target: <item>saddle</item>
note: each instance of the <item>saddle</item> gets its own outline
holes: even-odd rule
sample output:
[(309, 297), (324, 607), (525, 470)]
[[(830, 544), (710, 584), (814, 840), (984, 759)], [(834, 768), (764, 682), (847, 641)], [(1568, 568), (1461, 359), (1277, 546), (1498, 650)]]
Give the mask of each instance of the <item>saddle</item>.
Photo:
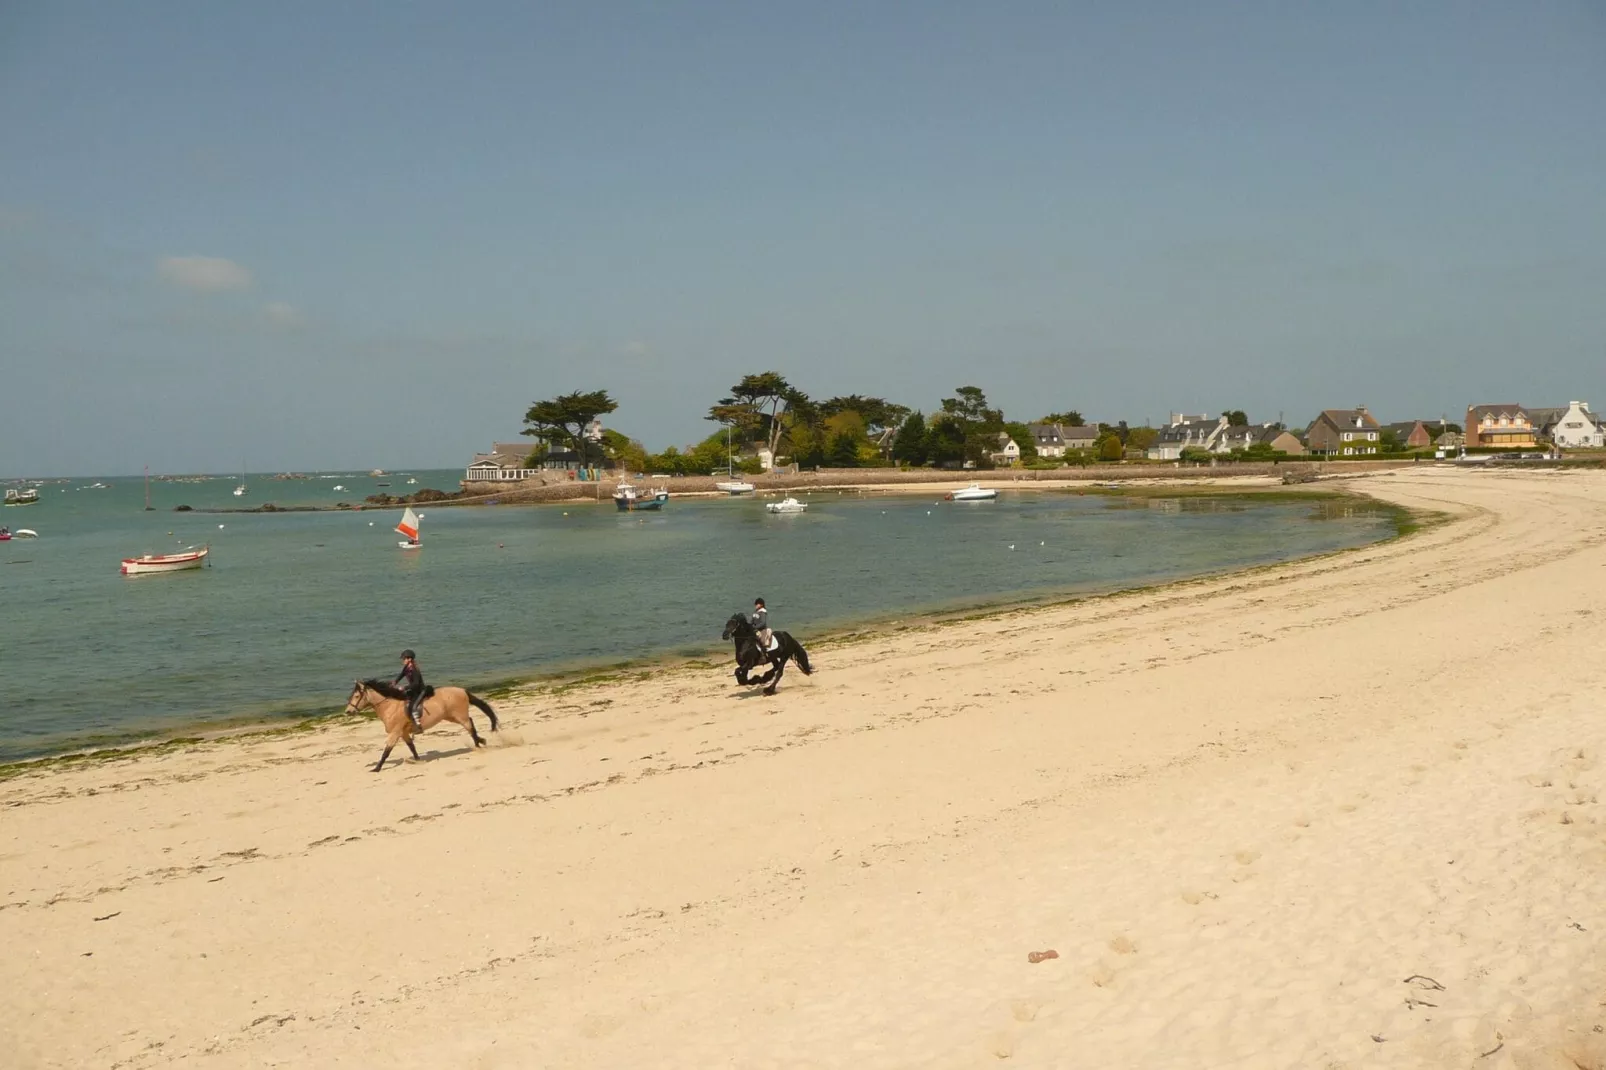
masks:
[(762, 647), (763, 653), (775, 653), (779, 648), (779, 640), (775, 633), (772, 632), (767, 647)]

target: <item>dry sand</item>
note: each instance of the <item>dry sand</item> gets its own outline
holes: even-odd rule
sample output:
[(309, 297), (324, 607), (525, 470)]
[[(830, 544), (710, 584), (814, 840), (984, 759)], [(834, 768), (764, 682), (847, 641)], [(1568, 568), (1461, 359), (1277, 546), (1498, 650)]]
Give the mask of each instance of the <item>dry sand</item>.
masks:
[(773, 700), (733, 689), (723, 667), (509, 703), (502, 745), (471, 755), (452, 734), (424, 736), (424, 760), (369, 774), (381, 737), (372, 722), (24, 776), (0, 785), (0, 1062), (7, 1066), (924, 1067), (1601, 1067), (1606, 1056), (1606, 853), (1602, 623), (1606, 618), (1606, 476), (1460, 471), (1433, 468), (1359, 480), (1380, 498), (1454, 513), (1455, 520), (1392, 544), (1233, 577), (818, 648), (814, 678), (791, 674)]

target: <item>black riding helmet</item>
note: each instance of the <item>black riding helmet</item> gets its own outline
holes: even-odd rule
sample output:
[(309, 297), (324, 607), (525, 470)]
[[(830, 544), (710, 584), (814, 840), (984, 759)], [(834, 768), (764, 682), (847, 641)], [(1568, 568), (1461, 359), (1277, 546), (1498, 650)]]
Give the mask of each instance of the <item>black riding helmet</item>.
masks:
[(416, 660), (416, 656), (413, 650), (409, 649), (404, 649), (401, 653), (401, 658), (408, 660)]
[(765, 606), (766, 604), (763, 598), (755, 598), (754, 603), (757, 606)]

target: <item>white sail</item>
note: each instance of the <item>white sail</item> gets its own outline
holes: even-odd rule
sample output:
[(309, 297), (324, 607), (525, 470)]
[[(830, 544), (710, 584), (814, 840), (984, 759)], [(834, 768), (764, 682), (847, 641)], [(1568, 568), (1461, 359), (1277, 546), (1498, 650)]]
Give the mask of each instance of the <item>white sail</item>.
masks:
[(409, 506), (405, 509), (403, 517), (395, 530), (404, 535), (410, 540), (415, 542), (419, 541), (419, 518)]

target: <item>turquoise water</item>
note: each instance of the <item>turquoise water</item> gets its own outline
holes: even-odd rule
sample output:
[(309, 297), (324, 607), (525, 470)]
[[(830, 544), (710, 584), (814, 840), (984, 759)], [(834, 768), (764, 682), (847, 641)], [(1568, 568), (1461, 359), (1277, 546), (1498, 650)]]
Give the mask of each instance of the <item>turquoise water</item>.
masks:
[[(816, 493), (805, 516), (771, 516), (757, 499), (672, 500), (661, 514), (620, 514), (608, 502), (536, 507), (422, 508), (424, 550), (402, 551), (392, 530), (401, 510), (262, 514), (175, 513), (173, 507), (356, 503), (375, 490), (375, 479), (343, 473), (339, 478), (275, 482), (252, 476), (247, 499), (232, 498), (232, 476), (197, 484), (152, 483), (149, 513), (140, 479), (100, 478), (110, 489), (83, 489), (94, 477), (43, 487), (40, 505), (0, 510), (0, 524), (36, 529), (40, 539), (0, 543), (0, 674), (7, 702), (0, 709), (0, 760), (246, 717), (296, 716), (339, 709), (354, 677), (394, 673), (400, 648), (414, 647), (431, 682), (475, 685), (583, 665), (710, 649), (729, 615), (765, 596), (775, 625), (807, 641), (831, 628), (937, 609), (1127, 587), (1358, 545), (1393, 533), (1388, 517), (1363, 507), (1224, 499), (1131, 500), (1073, 494), (1004, 492), (997, 503), (945, 503), (929, 497)], [(117, 572), (121, 557), (209, 543), (211, 568), (130, 579)], [(427, 486), (455, 490), (457, 471), (387, 477), (392, 494)]]

